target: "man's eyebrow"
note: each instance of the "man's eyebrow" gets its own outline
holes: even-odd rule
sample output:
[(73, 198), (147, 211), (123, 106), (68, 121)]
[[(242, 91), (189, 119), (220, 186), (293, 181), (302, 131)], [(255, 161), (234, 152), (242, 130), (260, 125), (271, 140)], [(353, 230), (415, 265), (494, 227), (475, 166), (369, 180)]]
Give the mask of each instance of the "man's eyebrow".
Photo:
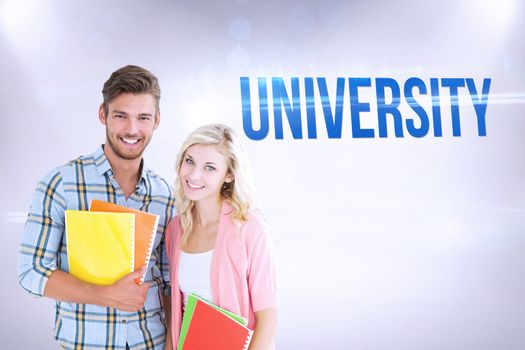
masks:
[[(110, 113), (115, 114), (128, 115), (128, 113), (124, 111), (116, 110), (114, 110)], [(141, 113), (138, 115), (143, 117), (146, 116), (153, 116), (153, 114), (146, 112), (142, 112), (144, 113)]]

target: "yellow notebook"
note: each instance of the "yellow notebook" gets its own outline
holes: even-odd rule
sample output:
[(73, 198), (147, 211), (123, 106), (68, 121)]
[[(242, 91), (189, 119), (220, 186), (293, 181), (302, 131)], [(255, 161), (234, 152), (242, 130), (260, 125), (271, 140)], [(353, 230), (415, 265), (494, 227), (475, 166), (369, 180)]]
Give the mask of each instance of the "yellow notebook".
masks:
[(129, 213), (94, 212), (88, 211), (66, 210), (65, 216), (66, 222), (67, 256), (68, 256), (69, 272), (74, 276), (83, 281), (99, 285), (110, 285), (133, 270), (134, 264), (134, 232), (135, 214)]
[[(160, 216), (146, 212), (133, 209), (119, 205), (99, 200), (93, 199), (90, 206), (90, 211), (105, 212), (113, 212), (134, 213), (135, 215), (134, 257), (134, 270), (138, 269), (144, 265), (148, 265), (150, 260), (153, 245), (158, 225), (159, 217)], [(142, 284), (147, 271), (137, 280), (137, 283)]]

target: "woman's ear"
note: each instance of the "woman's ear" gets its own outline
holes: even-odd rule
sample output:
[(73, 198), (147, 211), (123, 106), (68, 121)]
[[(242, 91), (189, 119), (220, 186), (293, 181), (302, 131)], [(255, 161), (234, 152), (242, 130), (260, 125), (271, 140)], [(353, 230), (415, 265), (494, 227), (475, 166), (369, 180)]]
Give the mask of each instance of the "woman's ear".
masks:
[(230, 183), (234, 180), (234, 176), (230, 173), (228, 173), (225, 179), (225, 183)]

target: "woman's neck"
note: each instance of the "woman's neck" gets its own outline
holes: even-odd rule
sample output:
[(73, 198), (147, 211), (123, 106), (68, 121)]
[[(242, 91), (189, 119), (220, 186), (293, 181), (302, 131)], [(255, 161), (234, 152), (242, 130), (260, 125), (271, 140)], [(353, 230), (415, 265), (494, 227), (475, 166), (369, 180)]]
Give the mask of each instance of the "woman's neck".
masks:
[(196, 224), (200, 225), (201, 227), (205, 227), (209, 225), (212, 225), (218, 222), (220, 218), (222, 205), (222, 198), (215, 200), (202, 200), (195, 203), (194, 219)]

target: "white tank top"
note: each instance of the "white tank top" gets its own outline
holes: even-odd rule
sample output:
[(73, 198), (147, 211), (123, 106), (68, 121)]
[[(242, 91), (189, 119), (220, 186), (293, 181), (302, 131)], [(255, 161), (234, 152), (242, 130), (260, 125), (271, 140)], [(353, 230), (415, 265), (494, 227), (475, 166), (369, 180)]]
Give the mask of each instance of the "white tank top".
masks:
[(183, 307), (185, 309), (189, 293), (196, 294), (204, 299), (212, 301), (211, 285), (210, 278), (211, 263), (213, 255), (213, 249), (209, 251), (201, 253), (188, 253), (181, 251), (178, 270), (178, 278), (180, 289), (183, 295)]

